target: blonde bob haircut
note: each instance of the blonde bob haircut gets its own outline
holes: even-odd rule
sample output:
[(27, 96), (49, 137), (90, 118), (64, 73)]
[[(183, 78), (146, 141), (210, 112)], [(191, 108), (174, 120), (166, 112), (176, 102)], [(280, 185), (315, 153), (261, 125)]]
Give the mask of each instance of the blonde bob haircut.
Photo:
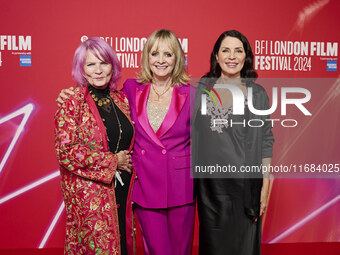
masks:
[(166, 41), (169, 45), (170, 50), (175, 54), (175, 65), (172, 73), (171, 82), (171, 86), (178, 85), (187, 84), (190, 80), (188, 75), (186, 74), (184, 53), (177, 37), (173, 32), (169, 30), (162, 29), (154, 32), (151, 35), (147, 40), (145, 44), (142, 52), (141, 63), (141, 71), (138, 75), (137, 82), (144, 84), (152, 82), (153, 76), (152, 72), (149, 66), (149, 54), (151, 50), (155, 43), (163, 42)]

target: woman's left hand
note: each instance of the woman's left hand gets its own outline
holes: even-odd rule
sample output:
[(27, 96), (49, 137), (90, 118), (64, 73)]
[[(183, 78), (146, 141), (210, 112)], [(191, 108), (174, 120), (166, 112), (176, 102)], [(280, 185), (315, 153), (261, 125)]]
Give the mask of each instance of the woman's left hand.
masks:
[(269, 194), (269, 192), (268, 187), (263, 186), (261, 190), (260, 207), (260, 216), (262, 216), (264, 214), (267, 207), (268, 200)]
[(260, 212), (259, 217), (256, 217), (252, 220), (255, 222), (257, 222), (259, 218), (260, 217), (264, 214), (267, 207), (267, 205), (269, 194), (269, 190), (267, 185), (263, 185), (261, 190), (260, 205)]
[[(264, 173), (262, 186), (261, 190), (260, 205), (260, 212), (259, 216), (262, 216), (265, 212), (267, 207), (269, 195), (269, 191), (270, 181), (268, 173)], [(271, 163), (271, 158), (263, 158), (262, 161), (262, 165), (267, 167), (268, 170)]]
[(127, 151), (129, 150), (125, 150), (117, 153), (118, 160), (117, 164), (117, 168), (122, 170), (126, 171), (131, 174), (132, 165), (131, 156), (131, 152)]

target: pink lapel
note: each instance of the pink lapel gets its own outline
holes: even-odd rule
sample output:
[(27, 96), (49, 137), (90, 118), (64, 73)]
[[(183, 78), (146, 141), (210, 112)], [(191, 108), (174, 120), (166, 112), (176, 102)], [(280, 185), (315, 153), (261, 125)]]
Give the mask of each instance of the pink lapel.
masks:
[(180, 112), (183, 107), (186, 100), (188, 94), (180, 94), (177, 86), (174, 86), (172, 98), (169, 109), (160, 127), (157, 131), (156, 134), (159, 138), (161, 137), (172, 127), (176, 120)]
[(150, 83), (148, 83), (143, 90), (140, 90), (137, 86), (136, 89), (136, 111), (138, 120), (141, 125), (145, 131), (153, 141), (161, 147), (164, 148), (164, 146), (161, 142), (158, 137), (153, 130), (150, 124), (148, 119), (147, 108), (147, 102), (150, 89)]

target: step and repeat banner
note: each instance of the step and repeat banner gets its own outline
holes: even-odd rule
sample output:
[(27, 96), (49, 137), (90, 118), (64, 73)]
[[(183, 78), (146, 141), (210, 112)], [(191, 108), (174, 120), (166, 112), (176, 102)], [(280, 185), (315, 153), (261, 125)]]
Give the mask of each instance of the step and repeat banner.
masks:
[[(259, 75), (258, 83), (264, 86), (272, 103), (276, 100), (278, 107), (272, 115), (273, 132), (275, 137), (270, 201), (263, 222), (262, 243), (323, 242), (338, 242), (340, 238), (340, 181), (339, 177), (340, 149), (340, 118), (339, 47), (340, 2), (336, 0), (234, 1), (172, 1), (168, 2), (150, 1), (112, 1), (108, 0), (90, 1), (45, 1), (41, 0), (29, 1), (10, 0), (0, 2), (0, 182), (0, 249), (21, 248), (44, 248), (63, 247), (65, 235), (65, 216), (54, 144), (54, 114), (57, 108), (56, 99), (61, 89), (75, 85), (71, 72), (74, 51), (81, 42), (92, 36), (101, 37), (110, 44), (117, 54), (122, 66), (121, 87), (126, 78), (134, 78), (140, 69), (141, 51), (147, 38), (153, 31), (163, 28), (173, 30), (177, 35), (185, 53), (187, 69), (194, 82), (208, 71), (210, 55), (214, 44), (220, 34), (226, 30), (235, 29), (243, 33), (249, 40), (254, 53), (254, 66)], [(293, 104), (293, 99), (304, 98), (305, 102)], [(197, 245), (197, 229), (193, 243)], [(303, 88), (297, 91), (283, 88)], [(142, 246), (140, 238), (137, 245)]]

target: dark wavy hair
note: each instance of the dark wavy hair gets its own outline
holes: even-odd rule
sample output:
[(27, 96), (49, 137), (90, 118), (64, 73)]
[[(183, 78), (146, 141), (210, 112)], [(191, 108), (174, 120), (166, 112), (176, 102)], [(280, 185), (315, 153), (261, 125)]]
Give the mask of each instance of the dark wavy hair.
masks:
[(210, 71), (203, 77), (212, 77), (217, 78), (221, 76), (221, 68), (216, 58), (222, 42), (227, 36), (238, 38), (242, 43), (246, 54), (246, 58), (242, 69), (240, 74), (242, 79), (243, 78), (249, 78), (253, 80), (255, 80), (258, 76), (254, 68), (253, 67), (253, 58), (254, 58), (252, 50), (248, 40), (247, 39), (244, 35), (239, 32), (235, 30), (230, 30), (223, 32), (219, 37), (215, 43), (210, 59)]

